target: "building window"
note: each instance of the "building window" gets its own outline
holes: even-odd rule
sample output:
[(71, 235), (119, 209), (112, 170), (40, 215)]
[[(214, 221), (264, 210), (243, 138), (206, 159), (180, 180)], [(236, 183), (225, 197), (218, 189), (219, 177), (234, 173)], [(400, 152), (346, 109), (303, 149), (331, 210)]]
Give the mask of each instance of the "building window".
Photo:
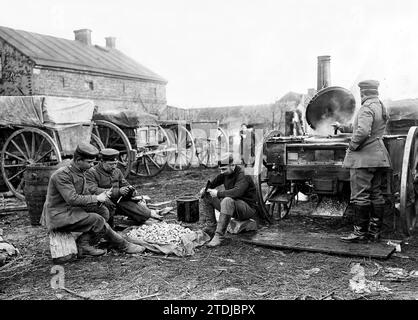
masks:
[(0, 79), (4, 78), (2, 76), (2, 71), (3, 67), (2, 69), (3, 64), (2, 60), (2, 56), (0, 53)]
[(157, 95), (157, 88), (153, 87), (154, 88), (149, 88), (149, 95), (153, 97), (156, 97)]
[(125, 83), (122, 83), (122, 89), (123, 93), (126, 93), (126, 87)]
[(64, 88), (66, 87), (65, 79), (63, 76), (61, 79), (63, 89)]
[(93, 81), (85, 81), (85, 88), (87, 89), (94, 90), (94, 86)]

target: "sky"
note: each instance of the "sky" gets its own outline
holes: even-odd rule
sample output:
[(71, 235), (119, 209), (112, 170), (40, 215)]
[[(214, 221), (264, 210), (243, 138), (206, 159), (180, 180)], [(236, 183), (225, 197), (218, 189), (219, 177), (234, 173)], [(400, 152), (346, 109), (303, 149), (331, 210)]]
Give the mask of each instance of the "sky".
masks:
[(0, 25), (17, 29), (74, 40), (74, 30), (86, 28), (92, 30), (92, 44), (105, 46), (105, 37), (110, 36), (116, 37), (116, 47), (129, 56), (167, 80), (167, 104), (182, 108), (248, 105), (272, 103), (288, 92), (306, 93), (308, 88), (316, 88), (317, 56), (331, 55), (331, 85), (346, 87), (359, 97), (357, 83), (362, 80), (373, 79), (380, 81), (380, 98), (393, 100), (418, 97), (418, 0), (389, 1), (385, 0), (293, 0), (124, 0), (22, 0), (13, 2), (0, 0), (3, 9), (0, 14)]

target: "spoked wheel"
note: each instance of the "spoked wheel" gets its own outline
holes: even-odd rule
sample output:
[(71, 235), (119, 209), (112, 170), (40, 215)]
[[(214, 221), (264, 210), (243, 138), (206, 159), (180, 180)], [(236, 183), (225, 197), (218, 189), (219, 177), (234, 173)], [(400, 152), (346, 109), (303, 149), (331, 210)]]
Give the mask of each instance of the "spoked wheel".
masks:
[(178, 125), (169, 130), (171, 139), (174, 143), (176, 150), (170, 154), (168, 161), (168, 165), (171, 169), (176, 170), (183, 170), (187, 169), (191, 166), (195, 152), (195, 144), (193, 138), (191, 134), (183, 125)]
[(195, 138), (196, 144), (196, 153), (198, 158), (201, 165), (207, 168), (214, 168), (218, 166), (218, 160), (221, 160), (229, 151), (229, 142), (228, 137), (223, 129), (218, 127), (217, 130), (216, 137), (205, 137), (197, 135)]
[(216, 152), (217, 154), (218, 159), (223, 159), (224, 156), (229, 153), (229, 138), (225, 131), (222, 128), (218, 127), (217, 132)]
[(96, 147), (99, 151), (105, 148), (104, 145), (98, 136), (94, 134), (91, 134), (91, 139), (90, 144), (91, 144)]
[(417, 171), (418, 159), (418, 127), (415, 126), (410, 128), (406, 139), (403, 157), (400, 188), (400, 218), (403, 229), (406, 235), (411, 235), (415, 227), (418, 208), (418, 196), (417, 192), (418, 186), (414, 189), (414, 180), (418, 173)]
[(257, 196), (261, 213), (264, 218), (271, 223), (275, 219), (281, 219), (286, 217), (289, 213), (293, 203), (294, 203), (294, 194), (287, 192), (285, 187), (273, 185), (269, 184), (268, 169), (265, 165), (266, 156), (264, 152), (263, 144), (259, 144), (256, 148), (256, 154), (254, 168), (254, 179), (257, 191)]
[(200, 140), (198, 139), (195, 140), (195, 144), (197, 145), (196, 152), (199, 163), (206, 168), (214, 168), (218, 166), (217, 160), (218, 161), (216, 153), (216, 139), (205, 138)]
[(92, 141), (96, 137), (101, 141), (104, 148), (112, 148), (117, 150), (120, 152), (118, 162), (118, 168), (121, 170), (125, 177), (129, 174), (131, 166), (132, 161), (131, 157), (132, 151), (131, 143), (126, 135), (119, 127), (112, 123), (104, 120), (95, 120), (94, 123), (92, 137)]
[(37, 128), (25, 128), (14, 132), (6, 141), (1, 152), (1, 169), (4, 180), (10, 191), (18, 198), (23, 200), (25, 199), (23, 191), (24, 185), (24, 179), (23, 175), (26, 170), (27, 165), (38, 163), (56, 163), (61, 162), (62, 158), (58, 147), (55, 141), (45, 132)]
[(137, 144), (137, 155), (136, 160), (132, 163), (131, 172), (132, 174), (143, 177), (153, 177), (160, 173), (167, 165), (168, 159), (175, 149), (166, 131), (160, 126), (152, 126), (140, 129), (144, 134), (143, 139), (137, 139), (141, 144)]

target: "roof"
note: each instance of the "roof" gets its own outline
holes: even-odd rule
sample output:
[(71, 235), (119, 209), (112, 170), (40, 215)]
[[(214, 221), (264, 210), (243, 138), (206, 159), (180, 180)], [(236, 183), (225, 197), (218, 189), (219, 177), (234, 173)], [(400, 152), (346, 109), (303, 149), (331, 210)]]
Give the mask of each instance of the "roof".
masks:
[(0, 26), (0, 37), (35, 62), (36, 66), (61, 68), (94, 72), (125, 77), (135, 78), (158, 81), (166, 83), (165, 79), (137, 62), (116, 49), (112, 48), (103, 47), (96, 45), (87, 45), (79, 41), (59, 38)]

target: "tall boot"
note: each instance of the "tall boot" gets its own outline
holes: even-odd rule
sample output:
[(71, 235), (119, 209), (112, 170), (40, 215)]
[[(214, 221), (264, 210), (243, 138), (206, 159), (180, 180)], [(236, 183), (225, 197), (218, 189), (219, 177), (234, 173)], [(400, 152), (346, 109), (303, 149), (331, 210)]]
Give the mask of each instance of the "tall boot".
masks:
[(215, 247), (221, 245), (224, 239), (224, 236), (232, 216), (221, 213), (220, 214), (219, 219), (215, 233), (214, 237), (212, 239), (207, 245), (209, 247)]
[(354, 205), (354, 231), (347, 236), (339, 238), (345, 242), (361, 242), (367, 240), (367, 236), (369, 224), (370, 216), (372, 209), (371, 205), (363, 206), (358, 205)]
[(203, 229), (204, 232), (208, 234), (211, 238), (214, 236), (217, 226), (216, 216), (215, 215), (215, 211), (213, 207), (208, 201), (207, 199), (203, 198), (199, 203), (199, 210), (202, 214), (202, 215), (205, 219), (204, 224), (205, 222), (205, 226)]
[(93, 236), (90, 232), (86, 232), (79, 236), (76, 243), (77, 243), (78, 256), (80, 257), (87, 256), (99, 256), (105, 254), (106, 252), (105, 250), (94, 248), (96, 247), (91, 246), (90, 242), (92, 241), (93, 237)]
[(206, 218), (206, 225), (203, 230), (206, 233), (211, 237), (213, 237), (215, 233), (217, 227), (217, 223), (215, 214), (213, 211), (213, 213), (208, 215)]
[(120, 235), (116, 232), (106, 223), (105, 224), (105, 238), (112, 243), (113, 246), (117, 249), (129, 254), (142, 253), (145, 249), (145, 248), (139, 245), (130, 242), (126, 240)]
[(374, 204), (372, 205), (373, 209), (371, 215), (368, 232), (368, 236), (371, 241), (379, 241), (383, 222), (383, 218), (385, 205), (383, 204)]

